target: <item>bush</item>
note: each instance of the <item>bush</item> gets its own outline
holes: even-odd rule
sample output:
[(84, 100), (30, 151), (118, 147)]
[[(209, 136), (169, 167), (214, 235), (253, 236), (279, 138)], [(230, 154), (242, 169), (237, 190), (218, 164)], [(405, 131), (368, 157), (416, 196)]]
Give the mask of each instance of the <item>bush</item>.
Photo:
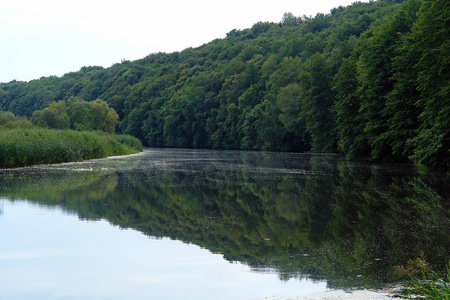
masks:
[(14, 113), (8, 112), (0, 111), (0, 129), (4, 129), (23, 128), (31, 128), (35, 127), (27, 118), (23, 117), (18, 117), (13, 114)]

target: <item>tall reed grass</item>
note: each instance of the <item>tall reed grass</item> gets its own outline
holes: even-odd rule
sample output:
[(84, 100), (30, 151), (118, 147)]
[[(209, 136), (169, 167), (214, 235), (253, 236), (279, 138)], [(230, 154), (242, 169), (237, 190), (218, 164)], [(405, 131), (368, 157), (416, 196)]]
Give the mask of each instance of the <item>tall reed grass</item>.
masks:
[(406, 293), (409, 299), (418, 299), (441, 300), (450, 300), (450, 263), (447, 270), (446, 278), (441, 278), (437, 273), (428, 271), (424, 271), (421, 278), (413, 276)]
[(84, 132), (69, 130), (58, 130), (21, 128), (19, 129), (8, 129), (0, 130), (0, 168), (11, 168), (42, 164), (49, 164), (65, 162), (78, 161), (109, 156), (122, 155), (136, 153), (142, 151), (142, 145), (138, 139), (128, 136), (108, 134), (101, 132)]
[(407, 299), (419, 299), (442, 300), (450, 300), (450, 261), (447, 266), (447, 270), (446, 274), (439, 274), (431, 269), (425, 259), (423, 252), (421, 252), (419, 256), (413, 260), (409, 260), (406, 266), (397, 266), (394, 271), (397, 276), (404, 277), (408, 277), (409, 279), (404, 286), (404, 289), (402, 293)]

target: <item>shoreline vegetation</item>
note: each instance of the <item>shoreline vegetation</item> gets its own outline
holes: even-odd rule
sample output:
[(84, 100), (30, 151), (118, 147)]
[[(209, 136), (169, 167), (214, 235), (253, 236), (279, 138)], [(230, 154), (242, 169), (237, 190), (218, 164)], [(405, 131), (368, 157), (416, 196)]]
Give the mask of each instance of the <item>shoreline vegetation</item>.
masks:
[(111, 134), (99, 131), (92, 132), (69, 130), (63, 130), (39, 128), (21, 128), (15, 129), (0, 130), (0, 168), (13, 168), (44, 164), (53, 164), (67, 162), (71, 162), (104, 157), (131, 154), (140, 152), (143, 148), (139, 140), (131, 136)]
[(114, 133), (118, 122), (117, 113), (101, 100), (90, 103), (74, 99), (70, 101), (54, 102), (48, 107), (40, 111), (36, 111), (31, 120), (25, 117), (20, 117), (10, 112), (4, 112), (0, 110), (0, 169), (22, 167), (43, 164), (53, 164), (67, 162), (72, 162), (103, 157), (132, 154), (142, 151), (143, 147), (142, 143), (133, 136)]
[(155, 53), (134, 61), (125, 60), (110, 67), (87, 66), (59, 77), (51, 76), (25, 82), (15, 81), (0, 84), (0, 108), (20, 116), (25, 116), (38, 124), (47, 124), (51, 115), (67, 126), (67, 115), (72, 129), (84, 130), (85, 125), (81, 111), (100, 110), (108, 105), (112, 109), (101, 129), (106, 132), (117, 119), (119, 131), (139, 138), (145, 146), (175, 148), (262, 150), (292, 152), (338, 153), (350, 159), (367, 159), (373, 162), (410, 163), (429, 168), (450, 168), (450, 129), (449, 49), (448, 45), (450, 2), (443, 0), (378, 0), (332, 9), (329, 14), (318, 14), (314, 17), (296, 16), (287, 12), (279, 23), (259, 22), (247, 29), (230, 31), (224, 38), (214, 40), (199, 47), (171, 53)]

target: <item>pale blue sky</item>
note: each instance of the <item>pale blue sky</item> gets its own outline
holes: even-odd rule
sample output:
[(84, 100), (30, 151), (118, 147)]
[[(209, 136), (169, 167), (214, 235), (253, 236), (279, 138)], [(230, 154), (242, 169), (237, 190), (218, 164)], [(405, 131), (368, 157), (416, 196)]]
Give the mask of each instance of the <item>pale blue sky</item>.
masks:
[(83, 66), (97, 65), (107, 67), (124, 59), (131, 60), (142, 58), (151, 53), (180, 51), (189, 47), (196, 47), (217, 38), (223, 38), (230, 30), (248, 28), (260, 21), (280, 22), (284, 12), (292, 12), (295, 16), (314, 15), (319, 12), (327, 14), (334, 7), (350, 5), (354, 0), (320, 0), (310, 1), (288, 0), (231, 0), (220, 2), (216, 1), (196, 0), (187, 1), (175, 0), (154, 1), (142, 0), (113, 1), (97, 0), (0, 0), (0, 82), (8, 82), (14, 79), (26, 81), (52, 75), (60, 76), (68, 72), (77, 71)]

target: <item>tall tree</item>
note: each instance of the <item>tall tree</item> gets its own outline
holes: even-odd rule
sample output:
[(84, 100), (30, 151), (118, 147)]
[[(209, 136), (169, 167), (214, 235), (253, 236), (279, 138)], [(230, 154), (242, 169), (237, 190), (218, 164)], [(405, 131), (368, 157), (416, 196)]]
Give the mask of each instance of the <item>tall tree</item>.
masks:
[(93, 101), (89, 115), (91, 124), (91, 128), (95, 130), (100, 130), (111, 133), (115, 132), (115, 128), (119, 122), (119, 118), (117, 114), (114, 109), (110, 108), (106, 102), (100, 99), (96, 99), (98, 100)]
[(336, 100), (334, 107), (336, 113), (338, 137), (338, 148), (339, 152), (344, 154), (351, 159), (363, 157), (368, 157), (370, 149), (364, 130), (365, 123), (361, 119), (360, 109), (361, 107), (360, 99), (358, 94), (357, 61), (354, 56), (344, 60), (339, 70), (334, 79), (334, 84), (333, 88), (336, 93)]
[(312, 146), (312, 150), (318, 152), (336, 152), (337, 148), (336, 115), (333, 108), (334, 104), (334, 96), (331, 87), (331, 73), (329, 70), (328, 64), (323, 54), (316, 54), (308, 61), (301, 76), (300, 80), (302, 88), (302, 95), (304, 98), (304, 103), (302, 107), (302, 113), (306, 121), (306, 127), (311, 137)]
[(421, 0), (409, 0), (402, 5), (402, 9), (396, 14), (395, 19), (397, 23), (403, 24), (404, 28), (402, 37), (396, 50), (395, 55), (392, 59), (392, 79), (394, 83), (392, 91), (388, 94), (386, 102), (384, 112), (388, 119), (387, 121), (389, 126), (387, 131), (383, 133), (384, 139), (390, 141), (392, 148), (392, 154), (398, 160), (402, 160), (406, 161), (413, 153), (413, 148), (407, 140), (417, 135), (419, 123), (418, 117), (420, 113), (415, 104), (417, 103), (420, 97), (420, 93), (417, 89), (417, 71), (415, 67), (419, 60), (420, 54), (417, 48), (409, 46), (411, 37), (410, 29), (417, 20), (417, 15), (422, 4)]
[(43, 127), (54, 129), (68, 129), (70, 125), (70, 120), (67, 114), (53, 107), (47, 107), (42, 110), (35, 111), (32, 116), (31, 121), (36, 125)]
[(75, 97), (72, 97), (67, 100), (66, 105), (66, 109), (70, 120), (70, 124), (72, 129), (81, 130), (89, 130), (91, 126), (90, 125), (89, 114), (91, 110), (92, 103)]
[(450, 2), (443, 0), (430, 0), (424, 2), (419, 17), (412, 30), (411, 36), (406, 42), (405, 47), (411, 47), (420, 54), (418, 63), (414, 67), (418, 75), (418, 89), (421, 94), (417, 106), (421, 112), (419, 118), (421, 123), (418, 136), (409, 141), (414, 148), (413, 160), (417, 163), (434, 166), (441, 166), (450, 167), (450, 39)]
[(299, 141), (299, 143), (304, 144), (304, 149), (308, 148), (309, 140), (309, 136), (307, 132), (306, 121), (304, 115), (302, 112), (303, 103), (302, 92), (300, 85), (296, 83), (294, 83), (286, 86), (281, 89), (277, 97), (277, 105), (280, 111), (279, 119), (286, 129), (289, 132), (293, 133)]

